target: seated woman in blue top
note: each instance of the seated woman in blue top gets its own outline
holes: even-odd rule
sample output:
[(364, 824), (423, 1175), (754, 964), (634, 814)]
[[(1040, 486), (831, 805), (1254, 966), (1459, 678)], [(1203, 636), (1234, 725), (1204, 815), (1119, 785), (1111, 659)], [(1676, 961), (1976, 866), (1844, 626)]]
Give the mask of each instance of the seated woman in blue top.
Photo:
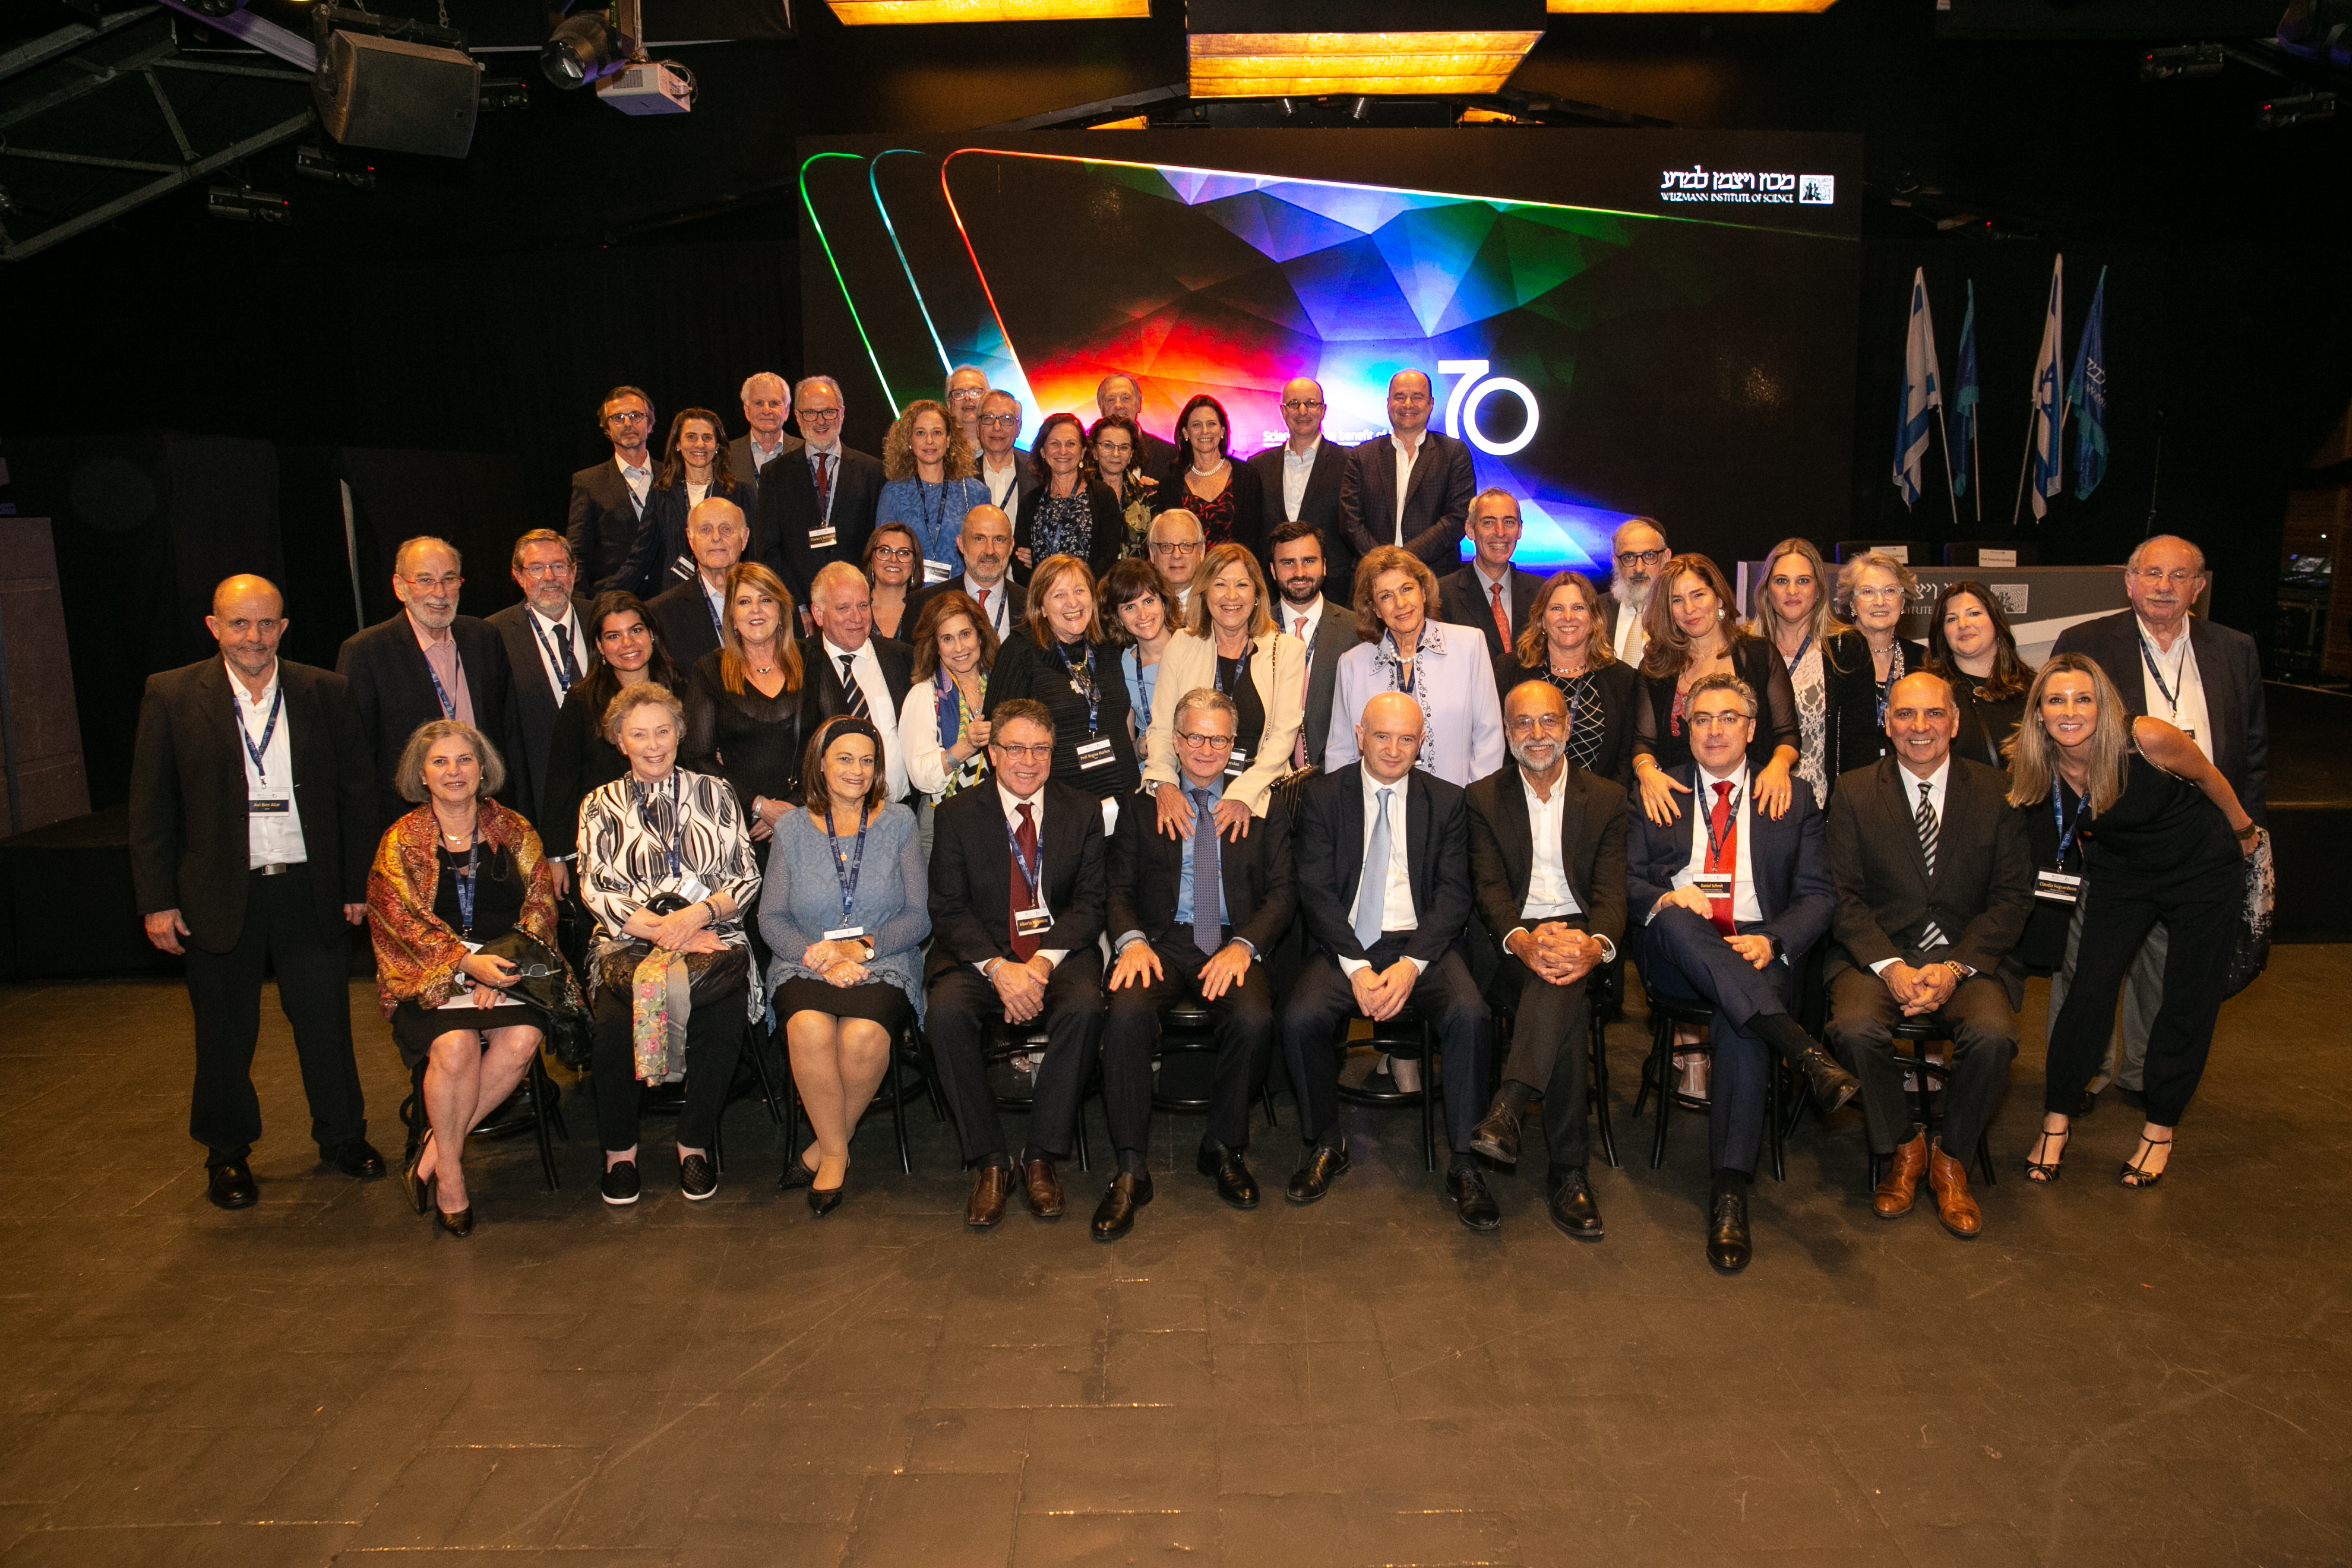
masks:
[(910, 809), (887, 801), (879, 734), (866, 718), (841, 714), (822, 724), (811, 742), (803, 769), (805, 810), (786, 816), (773, 834), (760, 912), (760, 930), (774, 955), (768, 978), (776, 1015), (783, 1022), (791, 1067), (815, 1139), (808, 1148), (787, 1159), (781, 1187), (808, 1186), (808, 1205), (821, 1216), (842, 1202), (850, 1136), (888, 1068), (895, 1041), (920, 1005), (919, 945), (929, 933), (927, 873)]
[(908, 404), (886, 437), (883, 457), (886, 482), (879, 495), (875, 520), (877, 527), (895, 522), (911, 531), (919, 547), (923, 567), (913, 586), (920, 587), (941, 582), (963, 570), (957, 541), (966, 511), (991, 500), (985, 483), (977, 478), (976, 458), (962, 431), (939, 402), (922, 398)]

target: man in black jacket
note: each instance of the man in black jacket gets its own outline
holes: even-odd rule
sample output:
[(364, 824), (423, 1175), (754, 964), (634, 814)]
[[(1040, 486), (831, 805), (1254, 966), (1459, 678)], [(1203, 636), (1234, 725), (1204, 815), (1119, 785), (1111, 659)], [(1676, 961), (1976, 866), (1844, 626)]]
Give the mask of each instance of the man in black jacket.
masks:
[(762, 534), (751, 553), (775, 571), (800, 604), (806, 605), (817, 570), (830, 562), (862, 563), (885, 480), (880, 460), (846, 447), (841, 438), (845, 405), (838, 384), (830, 375), (806, 377), (795, 386), (793, 406), (803, 444), (799, 451), (774, 459), (759, 474), (759, 510)]
[(1368, 700), (1356, 730), (1362, 760), (1316, 780), (1302, 795), (1295, 834), (1297, 895), (1315, 952), (1288, 998), (1283, 1027), (1286, 1056), (1299, 1103), (1307, 1156), (1286, 1192), (1293, 1204), (1318, 1202), (1349, 1163), (1337, 1095), (1345, 1020), (1358, 1013), (1377, 1022), (1392, 1017), (1409, 1002), (1433, 1022), (1438, 1034), (1452, 1163), (1444, 1184), (1464, 1225), (1479, 1231), (1498, 1228), (1501, 1215), (1470, 1151), (1486, 1076), (1488, 1016), (1460, 950), (1473, 905), (1466, 811), (1461, 789), (1415, 767), (1424, 722), (1419, 706), (1408, 693), (1390, 691)]
[(912, 681), (912, 652), (904, 642), (873, 636), (869, 586), (858, 567), (836, 561), (820, 569), (811, 593), (810, 611), (817, 631), (801, 642), (803, 679), (800, 733), (810, 737), (827, 717), (855, 712), (872, 719), (882, 737), (887, 786), (891, 801), (905, 801), (910, 790), (897, 721)]
[(646, 605), (648, 615), (660, 628), (672, 660), (683, 676), (689, 676), (697, 661), (721, 646), (720, 626), (727, 613), (725, 579), (742, 556), (750, 534), (741, 509), (724, 498), (709, 497), (693, 508), (688, 518), (685, 540), (697, 567), (697, 575), (665, 590)]
[(909, 595), (901, 625), (905, 638), (910, 639), (928, 600), (946, 591), (962, 592), (978, 603), (1000, 645), (1024, 624), (1026, 589), (1009, 575), (1013, 545), (1013, 524), (1004, 511), (984, 503), (968, 510), (959, 531), (959, 549), (964, 569), (940, 583), (917, 590)]
[(1239, 717), (1232, 698), (1204, 687), (1184, 694), (1174, 711), (1173, 742), (1183, 793), (1193, 803), (1189, 837), (1162, 833), (1151, 805), (1139, 797), (1123, 808), (1109, 850), (1109, 927), (1118, 956), (1109, 981), (1109, 1010), (1103, 1044), (1105, 1102), (1119, 1169), (1093, 1222), (1097, 1239), (1111, 1240), (1132, 1227), (1134, 1210), (1150, 1200), (1152, 1187), (1145, 1162), (1152, 1100), (1151, 1054), (1162, 1005), (1197, 997), (1215, 1020), (1217, 1045), (1208, 1119), (1195, 1163), (1227, 1204), (1244, 1210), (1257, 1207), (1260, 1191), (1245, 1163), (1251, 1093), (1270, 1065), (1276, 1030), (1272, 985), (1264, 959), (1286, 931), (1295, 911), (1287, 811), (1279, 805), (1222, 836), (1213, 811), (1223, 798)]
[[(573, 593), (574, 565), (567, 541), (551, 530), (534, 530), (519, 538), (510, 559), (510, 573), (525, 599), (485, 618), (500, 635), (513, 681), (509, 710), (519, 743), (508, 757), (512, 794), (521, 810), (536, 826), (543, 805), (547, 760), (555, 717), (572, 687), (589, 672), (597, 657), (595, 639), (585, 625), (589, 601)], [(550, 861), (561, 893), (567, 868), (561, 862)]]
[(941, 804), (936, 815), (929, 893), (933, 936), (926, 967), (928, 1033), (960, 1135), (964, 1163), (979, 1167), (965, 1216), (967, 1226), (985, 1230), (1002, 1220), (1014, 1172), (981, 1052), (995, 1018), (1043, 1031), (1047, 1044), (1035, 1062), (1030, 1125), (1019, 1171), (1029, 1208), (1038, 1218), (1058, 1218), (1065, 1204), (1055, 1164), (1068, 1155), (1100, 1036), (1102, 1013), (1100, 940), (1106, 915), (1105, 853), (1099, 801), (1050, 779), (1055, 726), (1043, 704), (1017, 698), (998, 708), (989, 748), (993, 780)]
[(636, 387), (622, 385), (608, 391), (600, 407), (599, 430), (613, 445), (613, 458), (572, 474), (565, 536), (572, 546), (578, 575), (593, 595), (618, 588), (647, 596), (652, 581), (627, 581), (620, 576), (633, 552), (655, 473), (655, 462), (647, 447), (656, 413), (648, 398)]
[(1391, 431), (1350, 449), (1343, 470), (1340, 505), (1342, 532), (1358, 560), (1381, 544), (1402, 546), (1442, 575), (1454, 572), (1475, 483), (1473, 462), (1466, 444), (1427, 427), (1433, 405), (1430, 379), (1419, 370), (1403, 370), (1391, 376), (1387, 395)]
[(1524, 527), (1518, 503), (1506, 489), (1488, 489), (1474, 498), (1465, 527), (1476, 551), (1473, 560), (1450, 574), (1441, 574), (1438, 620), (1479, 628), (1484, 632), (1491, 658), (1498, 668), (1515, 658), (1512, 646), (1524, 627), (1543, 579), (1515, 567), (1512, 561)]
[(1248, 459), (1259, 479), (1264, 502), (1263, 534), (1270, 552), (1276, 532), (1286, 522), (1304, 522), (1317, 531), (1324, 543), (1329, 574), (1344, 599), (1352, 584), (1354, 560), (1339, 524), (1339, 497), (1347, 450), (1324, 438), (1322, 426), (1327, 406), (1321, 387), (1313, 379), (1302, 377), (1292, 380), (1283, 388), (1281, 409), (1287, 434), (1283, 445), (1265, 449)]
[(383, 1176), (384, 1162), (366, 1140), (363, 1101), (352, 1044), (345, 935), (365, 918), (365, 879), (376, 840), (367, 748), (341, 677), (277, 658), (285, 622), (278, 589), (261, 577), (236, 576), (217, 586), (206, 623), (223, 656), (149, 678), (139, 715), (130, 802), (131, 869), (147, 937), (162, 952), (184, 955), (194, 1026), (195, 1063), (190, 1135), (207, 1147), (208, 1199), (224, 1209), (247, 1208), (258, 1199), (247, 1159), (263, 1129), (250, 1075), (265, 973), (273, 972), (294, 1035), (320, 1157), (356, 1178)]
[(1271, 536), (1272, 578), (1278, 597), (1273, 607), (1279, 629), (1299, 639), (1307, 649), (1304, 719), (1293, 765), (1322, 765), (1331, 721), (1336, 677), (1341, 658), (1362, 640), (1345, 577), (1330, 584), (1339, 591), (1336, 598), (1325, 594), (1328, 540), (1322, 531), (1303, 521), (1283, 523)]

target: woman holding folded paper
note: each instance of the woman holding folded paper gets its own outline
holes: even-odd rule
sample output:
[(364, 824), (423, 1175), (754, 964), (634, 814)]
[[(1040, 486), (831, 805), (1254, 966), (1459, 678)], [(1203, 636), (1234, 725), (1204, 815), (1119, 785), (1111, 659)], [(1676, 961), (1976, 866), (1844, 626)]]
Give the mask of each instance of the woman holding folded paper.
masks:
[(708, 1199), (718, 1190), (710, 1152), (748, 1021), (761, 1010), (750, 974), (744, 917), (759, 893), (760, 871), (736, 794), (723, 780), (676, 766), (683, 720), (682, 704), (662, 685), (643, 682), (621, 689), (604, 716), (604, 732), (629, 763), (626, 775), (589, 794), (579, 812), (581, 896), (600, 924), (590, 975), (599, 1130), (605, 1155), (604, 1202), (618, 1206), (635, 1203), (640, 1193), (637, 1156), (638, 1085), (687, 1076), (688, 1089), (677, 1128), (681, 1192), (689, 1202)]

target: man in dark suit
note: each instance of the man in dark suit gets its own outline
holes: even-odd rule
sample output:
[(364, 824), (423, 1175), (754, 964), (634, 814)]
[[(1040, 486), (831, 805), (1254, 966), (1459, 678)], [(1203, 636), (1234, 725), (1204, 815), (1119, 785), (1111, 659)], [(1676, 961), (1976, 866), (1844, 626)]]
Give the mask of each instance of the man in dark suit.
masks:
[(1638, 957), (1643, 987), (1655, 995), (1705, 1002), (1716, 1009), (1710, 1027), (1709, 1143), (1712, 1184), (1706, 1255), (1718, 1270), (1737, 1273), (1752, 1256), (1745, 1201), (1762, 1142), (1768, 1079), (1776, 1055), (1800, 1069), (1824, 1115), (1851, 1099), (1860, 1086), (1792, 1017), (1806, 957), (1829, 929), (1834, 907), (1822, 816), (1808, 784), (1797, 780), (1788, 809), (1777, 818), (1759, 805), (1746, 753), (1757, 723), (1758, 694), (1734, 676), (1717, 672), (1692, 684), (1685, 711), (1694, 761), (1668, 771), (1676, 784), (1690, 793), (1691, 808), (1664, 826), (1633, 811), (1626, 889), (1628, 917), (1641, 930)]
[(1574, 766), (1566, 752), (1570, 716), (1565, 698), (1549, 683), (1529, 681), (1507, 694), (1503, 717), (1514, 761), (1465, 791), (1473, 879), (1479, 915), (1502, 953), (1487, 994), (1492, 1005), (1513, 1014), (1512, 1047), (1502, 1084), (1471, 1139), (1472, 1150), (1509, 1165), (1519, 1159), (1521, 1118), (1528, 1099), (1541, 1096), (1549, 1166), (1546, 1185), (1547, 1208), (1562, 1231), (1580, 1239), (1600, 1239), (1603, 1226), (1588, 1182), (1589, 1009), (1584, 979), (1595, 966), (1613, 960), (1624, 931), (1625, 796), (1620, 785)]
[[(2250, 816), (2258, 824), (2266, 822), (2267, 743), (2266, 705), (2256, 644), (2245, 635), (2189, 613), (2208, 585), (2203, 552), (2186, 539), (2163, 534), (2143, 541), (2126, 563), (2125, 586), (2131, 608), (2064, 628), (2052, 651), (2091, 657), (2115, 683), (2129, 714), (2154, 716), (2183, 731), (2229, 782)], [(2161, 997), (2169, 932), (2160, 921), (2152, 929), (2126, 979), (2116, 1038), (2092, 1091), (2113, 1080), (2126, 1104), (2144, 1109), (2143, 1077), (2147, 1039)], [(2054, 984), (2051, 1015), (2054, 1019), (2070, 972)]]
[[(412, 808), (394, 786), (393, 772), (415, 729), (432, 719), (453, 718), (467, 722), (508, 755), (519, 751), (509, 726), (508, 701), (513, 680), (500, 633), (482, 620), (457, 613), (463, 579), (460, 553), (446, 541), (423, 536), (404, 542), (395, 552), (394, 587), (403, 611), (347, 638), (339, 651), (336, 671), (349, 681), (350, 695), (373, 749), (372, 773), (377, 783), (378, 811), (372, 829), (379, 833)], [(512, 800), (515, 784), (510, 781), (500, 798)]]
[(1005, 513), (992, 505), (981, 505), (969, 510), (959, 530), (959, 551), (965, 568), (951, 577), (910, 594), (901, 626), (909, 636), (919, 622), (925, 602), (942, 592), (959, 591), (973, 598), (988, 619), (1000, 645), (1022, 624), (1025, 610), (1025, 588), (1009, 575), (1013, 527)]
[(932, 937), (926, 970), (928, 1033), (967, 1164), (979, 1167), (964, 1220), (973, 1229), (990, 1228), (1002, 1220), (1014, 1172), (982, 1054), (993, 1019), (1043, 1030), (1047, 1043), (1034, 1072), (1034, 1096), (1020, 1173), (1028, 1206), (1040, 1219), (1059, 1217), (1065, 1205), (1055, 1164), (1068, 1155), (1100, 1037), (1102, 1016), (1100, 938), (1106, 923), (1106, 868), (1100, 803), (1050, 778), (1055, 725), (1044, 705), (1021, 698), (998, 707), (990, 743), (992, 783), (959, 793), (937, 810), (929, 889)]
[[(572, 687), (589, 672), (597, 657), (595, 639), (585, 626), (588, 601), (573, 594), (574, 568), (567, 541), (551, 530), (533, 530), (519, 538), (510, 559), (510, 574), (526, 597), (485, 619), (500, 636), (512, 679), (509, 710), (520, 743), (509, 758), (511, 793), (524, 814), (538, 824), (543, 802), (547, 761), (555, 715)], [(561, 893), (567, 869), (562, 862), (550, 861)]]
[(786, 381), (775, 373), (763, 371), (748, 377), (740, 390), (740, 399), (747, 424), (747, 433), (731, 440), (729, 447), (730, 471), (740, 479), (756, 484), (758, 477), (775, 458), (802, 449), (802, 440), (783, 431), (790, 395)]
[(1217, 1045), (1208, 1119), (1195, 1163), (1228, 1205), (1247, 1210), (1258, 1206), (1259, 1188), (1244, 1162), (1252, 1091), (1270, 1064), (1276, 1032), (1272, 983), (1263, 959), (1286, 932), (1294, 913), (1288, 812), (1278, 806), (1223, 837), (1213, 813), (1223, 795), (1239, 716), (1232, 698), (1205, 687), (1183, 695), (1174, 713), (1173, 742), (1182, 790), (1194, 805), (1189, 837), (1160, 832), (1156, 812), (1139, 801), (1122, 810), (1109, 849), (1108, 925), (1118, 957), (1109, 980), (1109, 1010), (1103, 1042), (1104, 1101), (1119, 1169), (1093, 1221), (1097, 1239), (1111, 1240), (1131, 1229), (1135, 1210), (1151, 1199), (1151, 1183), (1145, 1162), (1152, 1100), (1152, 1051), (1162, 1005), (1197, 997), (1215, 1019)]
[(1430, 379), (1419, 370), (1404, 370), (1391, 376), (1388, 391), (1390, 431), (1349, 450), (1341, 479), (1341, 532), (1358, 560), (1381, 544), (1399, 544), (1441, 574), (1451, 574), (1459, 564), (1458, 550), (1475, 486), (1473, 460), (1465, 443), (1427, 427), (1433, 405)]
[(1273, 578), (1279, 596), (1274, 607), (1279, 629), (1298, 638), (1307, 649), (1304, 722), (1292, 765), (1322, 765), (1332, 714), (1334, 687), (1340, 658), (1361, 641), (1353, 605), (1344, 595), (1336, 601), (1322, 593), (1326, 579), (1325, 539), (1319, 530), (1303, 521), (1281, 524), (1270, 539)]
[(858, 567), (836, 561), (818, 570), (809, 605), (817, 631), (801, 642), (803, 679), (800, 733), (811, 736), (825, 719), (845, 712), (871, 717), (882, 737), (888, 799), (906, 801), (909, 788), (897, 721), (911, 684), (912, 655), (906, 643), (872, 636), (869, 586)]
[(848, 447), (841, 440), (845, 405), (839, 384), (828, 376), (811, 376), (796, 384), (793, 407), (804, 444), (793, 459), (772, 462), (760, 474), (759, 510), (765, 535), (755, 542), (754, 556), (773, 569), (800, 603), (805, 604), (817, 570), (830, 562), (861, 563), (885, 481), (882, 464), (873, 457)]
[(1000, 388), (985, 393), (976, 422), (978, 436), (975, 475), (988, 489), (992, 503), (1009, 519), (1016, 515), (1024, 498), (1039, 485), (1035, 470), (1018, 443), (1023, 417), (1023, 406), (1014, 395)]
[(1440, 619), (1447, 623), (1479, 627), (1485, 634), (1491, 657), (1498, 667), (1515, 658), (1512, 646), (1527, 620), (1543, 579), (1513, 566), (1513, 557), (1523, 529), (1518, 501), (1503, 489), (1488, 489), (1474, 498), (1465, 527), (1476, 551), (1472, 562), (1440, 579)]
[(1501, 1215), (1470, 1151), (1486, 1073), (1488, 1016), (1461, 951), (1473, 903), (1466, 809), (1460, 788), (1415, 767), (1424, 722), (1419, 706), (1408, 693), (1389, 692), (1368, 700), (1356, 731), (1362, 759), (1313, 782), (1301, 796), (1296, 830), (1296, 889), (1310, 941), (1318, 950), (1288, 995), (1283, 1026), (1286, 1057), (1300, 1107), (1307, 1156), (1286, 1193), (1293, 1204), (1318, 1202), (1349, 1163), (1337, 1095), (1345, 1019), (1359, 1014), (1378, 1022), (1393, 1016), (1409, 1002), (1434, 1023), (1443, 1056), (1443, 1085), (1452, 1162), (1444, 1184), (1464, 1225), (1479, 1231), (1498, 1228)]
[(263, 1128), (251, 1075), (265, 973), (273, 973), (295, 1039), (320, 1157), (356, 1178), (382, 1177), (386, 1166), (366, 1140), (362, 1093), (352, 1050), (345, 935), (365, 917), (365, 882), (376, 840), (366, 743), (341, 677), (277, 658), (285, 624), (279, 590), (262, 577), (237, 575), (217, 586), (206, 624), (223, 656), (149, 678), (139, 714), (130, 801), (131, 872), (148, 940), (163, 952), (184, 955), (196, 1049), (190, 1135), (207, 1147), (208, 1199), (226, 1210), (258, 1201), (247, 1158)]
[(1123, 416), (1134, 424), (1139, 435), (1139, 444), (1132, 460), (1135, 470), (1156, 480), (1164, 489), (1180, 479), (1185, 456), (1177, 445), (1145, 429), (1142, 417), (1142, 396), (1139, 384), (1131, 375), (1114, 372), (1101, 378), (1095, 396), (1100, 417)]
[(1630, 518), (1614, 531), (1612, 542), (1612, 571), (1607, 592), (1601, 596), (1602, 633), (1619, 661), (1638, 668), (1645, 647), (1643, 616), (1653, 586), (1671, 552), (1663, 531), (1653, 518)]
[(647, 447), (656, 413), (650, 402), (639, 389), (623, 384), (609, 391), (600, 405), (599, 430), (612, 442), (612, 458), (572, 474), (566, 533), (579, 579), (588, 584), (591, 595), (616, 588), (646, 595), (652, 584), (621, 577), (636, 544), (642, 517), (655, 476), (655, 464)]
[(1328, 571), (1345, 596), (1353, 576), (1354, 556), (1345, 550), (1345, 537), (1339, 526), (1339, 496), (1346, 450), (1323, 438), (1322, 426), (1327, 405), (1318, 383), (1303, 377), (1292, 380), (1283, 388), (1281, 410), (1288, 436), (1281, 446), (1262, 450), (1248, 460), (1257, 474), (1264, 500), (1264, 537), (1270, 542), (1285, 522), (1305, 522), (1317, 530), (1324, 542)]
[[(2016, 1050), (2015, 1010), (2021, 1002), (2023, 970), (2011, 953), (2032, 908), (2035, 876), (2023, 817), (2006, 805), (2006, 774), (1949, 752), (1958, 717), (1948, 681), (1923, 671), (1898, 679), (1890, 694), (1885, 725), (1895, 754), (1843, 776), (1832, 800), (1826, 836), (1837, 906), (1825, 973), (1830, 991), (1829, 1043), (1861, 1079), (1872, 1152), (1893, 1159), (1873, 1198), (1875, 1213), (1890, 1219), (1909, 1212), (1924, 1169), (1946, 1228), (1966, 1239), (1980, 1232), (1981, 1214), (1967, 1185), (1967, 1163), (1996, 1108)], [(1940, 1137), (1932, 1142), (1913, 1118), (1901, 1083), (1906, 1065), (1891, 1048), (1891, 1029), (1903, 1018), (1926, 1018), (1948, 1034), (1952, 1050)]]
[(720, 629), (726, 612), (726, 576), (740, 559), (749, 539), (748, 524), (740, 507), (723, 498), (710, 497), (695, 506), (687, 519), (687, 543), (697, 566), (696, 577), (662, 591), (646, 607), (662, 632), (669, 655), (682, 675), (690, 673), (698, 658), (720, 647)]

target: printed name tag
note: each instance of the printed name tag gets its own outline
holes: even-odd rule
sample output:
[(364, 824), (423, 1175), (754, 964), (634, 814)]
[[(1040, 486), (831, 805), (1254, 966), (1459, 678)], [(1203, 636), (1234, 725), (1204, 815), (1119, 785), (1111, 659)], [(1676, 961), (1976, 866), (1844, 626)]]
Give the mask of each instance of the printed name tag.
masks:
[(285, 815), (291, 810), (291, 798), (285, 795), (251, 796), (247, 804), (250, 815)]
[(689, 874), (682, 878), (673, 889), (688, 903), (701, 902), (709, 897), (709, 889), (695, 877)]
[(829, 525), (810, 531), (807, 542), (812, 550), (831, 549), (836, 542), (837, 529)]
[(1244, 749), (1236, 746), (1230, 754), (1223, 774), (1228, 778), (1238, 778), (1249, 764), (1249, 753)]
[(1110, 763), (1114, 759), (1112, 742), (1107, 736), (1089, 741), (1079, 745), (1076, 753), (1082, 770), (1095, 768)]
[(1732, 896), (1733, 876), (1728, 873), (1702, 873), (1695, 878), (1694, 884), (1709, 899), (1727, 899)]
[(924, 561), (925, 584), (935, 584), (945, 581), (954, 574), (951, 563), (928, 559)]
[(856, 941), (866, 941), (866, 929), (856, 925), (823, 931), (822, 939), (828, 942)]
[(1016, 911), (1014, 915), (1015, 931), (1021, 935), (1039, 935), (1049, 930), (1054, 922), (1050, 910), (1042, 906)]
[(2035, 895), (2037, 899), (2070, 906), (2078, 904), (2083, 882), (2082, 877), (2054, 870), (2044, 870), (2038, 873)]
[(694, 579), (697, 574), (697, 565), (690, 556), (681, 555), (673, 562), (670, 570), (672, 574), (682, 582)]

